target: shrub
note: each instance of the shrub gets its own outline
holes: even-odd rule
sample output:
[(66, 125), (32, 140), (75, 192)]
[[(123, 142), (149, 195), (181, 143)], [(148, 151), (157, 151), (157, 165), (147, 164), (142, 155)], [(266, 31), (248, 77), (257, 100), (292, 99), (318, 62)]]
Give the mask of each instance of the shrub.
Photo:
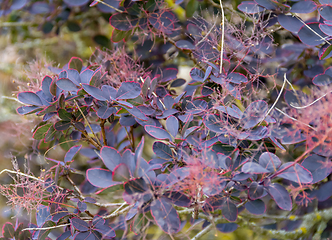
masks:
[[(106, 239), (137, 238), (156, 239), (158, 232), (152, 233), (151, 229), (159, 228), (172, 239), (197, 239), (213, 229), (226, 233), (248, 228), (252, 230), (252, 235), (264, 238), (291, 239), (329, 237), (332, 217), (331, 198), (331, 116), (330, 112), (332, 74), (329, 66), (331, 54), (330, 6), (328, 1), (322, 1), (318, 4), (310, 0), (279, 3), (271, 0), (242, 1), (234, 11), (230, 3), (191, 0), (187, 2), (137, 1), (104, 1), (92, 1), (88, 8), (88, 1), (67, 1), (56, 3), (37, 2), (50, 8), (53, 3), (79, 9), (83, 12), (94, 11), (95, 5), (113, 9), (109, 22), (113, 28), (111, 39), (115, 47), (111, 50), (97, 49), (88, 61), (73, 56), (63, 67), (44, 66), (51, 73), (36, 81), (29, 90), (17, 93), (17, 99), (23, 105), (16, 109), (19, 115), (36, 114), (39, 122), (33, 129), (34, 144), (47, 163), (48, 168), (37, 178), (28, 170), (22, 174), (14, 161), (14, 170), (3, 170), (14, 175), (14, 183), (1, 186), (1, 192), (13, 207), (21, 207), (30, 212), (36, 209), (36, 223), (28, 226), (6, 223), (3, 227), (3, 238), (26, 239), (28, 234), (34, 239), (48, 239), (52, 234), (59, 239)], [(182, 65), (192, 65), (189, 81), (177, 77)], [(48, 155), (53, 150), (65, 152), (63, 159), (54, 159)], [(37, 3), (30, 4), (17, 1), (31, 11)], [(304, 17), (311, 13), (315, 13), (315, 18), (304, 21)], [(16, 10), (9, 7), (5, 12)]]

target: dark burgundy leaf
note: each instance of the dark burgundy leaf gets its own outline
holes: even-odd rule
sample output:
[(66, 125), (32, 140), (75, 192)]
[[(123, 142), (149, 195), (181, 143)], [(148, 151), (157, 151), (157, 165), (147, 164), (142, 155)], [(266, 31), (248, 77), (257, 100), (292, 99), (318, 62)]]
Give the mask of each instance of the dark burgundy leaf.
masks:
[(142, 178), (137, 178), (139, 179), (134, 179), (129, 181), (124, 184), (124, 188), (127, 194), (131, 195), (137, 193), (142, 194), (140, 193), (144, 193), (147, 189), (148, 188), (146, 183), (144, 179)]
[(313, 179), (311, 183), (313, 184), (323, 180), (324, 179), (332, 172), (332, 166), (331, 166), (329, 158), (324, 157), (314, 154), (312, 155), (311, 155), (305, 159), (304, 160), (301, 165), (303, 167), (311, 172)]
[(265, 173), (269, 173), (269, 171), (257, 163), (253, 162), (248, 162), (246, 163), (242, 166), (242, 167), (241, 171), (245, 173), (260, 174)]
[(90, 85), (84, 84), (82, 84), (83, 89), (90, 95), (98, 100), (103, 101), (111, 100), (106, 98), (101, 90), (101, 89), (98, 88)]
[(151, 213), (155, 220), (158, 226), (165, 232), (169, 234), (173, 234), (178, 232), (180, 229), (180, 220), (177, 212), (169, 202), (165, 198), (161, 198), (153, 201), (150, 208), (151, 209)]
[(20, 102), (27, 104), (29, 104), (37, 106), (43, 106), (43, 104), (40, 98), (36, 93), (32, 92), (20, 92), (17, 97)]
[(117, 14), (113, 14), (110, 19), (110, 24), (115, 28), (122, 31), (128, 31), (132, 29), (137, 23), (139, 19), (131, 15), (124, 13), (115, 13)]
[(238, 228), (238, 224), (234, 223), (221, 223), (216, 225), (217, 230), (218, 230), (223, 233), (230, 233), (234, 231)]
[(179, 87), (185, 84), (186, 82), (187, 81), (181, 78), (179, 79), (177, 79), (172, 82), (170, 86), (171, 87)]
[(173, 157), (172, 151), (171, 151), (170, 147), (162, 142), (156, 141), (153, 145), (153, 150), (156, 155), (161, 158), (166, 159), (172, 159)]
[[(295, 165), (281, 172), (278, 176), (285, 179), (301, 184), (301, 183), (304, 184), (312, 183), (313, 179), (313, 177), (310, 171), (309, 171), (299, 164), (296, 163)], [(284, 164), (280, 167), (279, 171), (283, 169), (289, 167), (287, 166), (294, 164), (290, 162)]]
[(175, 68), (166, 68), (168, 69), (164, 69), (162, 73), (162, 77), (160, 81), (161, 82), (167, 82), (176, 78), (178, 73), (178, 70)]
[(114, 169), (113, 174), (113, 181), (119, 181), (117, 182), (124, 181), (128, 181), (130, 178), (130, 173), (128, 168), (126, 164), (122, 163), (121, 163)]
[(146, 125), (144, 128), (146, 132), (152, 136), (153, 137), (157, 139), (167, 139), (171, 140), (172, 139), (168, 132), (163, 129), (159, 127), (157, 127), (150, 125)]
[(236, 221), (238, 212), (238, 210), (235, 204), (228, 198), (223, 202), (222, 207), (222, 209), (221, 207), (223, 217), (229, 221), (232, 222)]
[(285, 188), (281, 185), (277, 183), (273, 183), (273, 184), (268, 185), (266, 189), (271, 196), (279, 207), (284, 210), (291, 211), (292, 207), (292, 202), (289, 194)]
[(237, 84), (245, 83), (249, 81), (248, 80), (247, 77), (240, 73), (234, 72), (229, 74), (228, 74), (226, 79), (231, 82)]
[(181, 207), (189, 207), (191, 203), (191, 201), (187, 196), (180, 192), (172, 191), (168, 191), (163, 194), (163, 197), (167, 198), (170, 201), (174, 204)]
[(123, 82), (120, 87), (116, 95), (116, 99), (133, 99), (139, 96), (141, 92), (141, 88), (139, 83), (133, 82)]
[(245, 208), (247, 209), (247, 211), (255, 215), (260, 215), (265, 213), (266, 208), (265, 204), (262, 200), (258, 199), (253, 201), (249, 201), (245, 204)]
[[(304, 25), (305, 26), (302, 26), (298, 33), (298, 35), (300, 39), (303, 43), (308, 45), (311, 46), (315, 46), (320, 45), (320, 44), (325, 42), (325, 39), (326, 35), (321, 31), (319, 27), (319, 23), (307, 23), (308, 27)], [(310, 27), (311, 29), (307, 28)]]
[(108, 170), (104, 169), (96, 168), (89, 168), (86, 173), (87, 179), (91, 184), (97, 187), (106, 188), (116, 185), (121, 184), (121, 182), (117, 182), (113, 181), (113, 179), (112, 172)]
[(228, 170), (230, 168), (232, 161), (230, 157), (225, 155), (221, 153), (217, 153), (218, 159), (218, 164), (219, 168), (226, 170)]
[(281, 163), (280, 159), (274, 154), (269, 152), (265, 152), (260, 156), (259, 160), (259, 164), (264, 168), (270, 172), (274, 172), (280, 167)]
[(100, 155), (105, 165), (108, 169), (112, 171), (114, 170), (116, 166), (120, 164), (122, 160), (122, 158), (119, 152), (115, 149), (111, 147), (105, 146), (101, 148)]
[(148, 20), (153, 27), (159, 31), (167, 34), (171, 34), (173, 32), (174, 28), (174, 24), (176, 20), (176, 19), (172, 12), (168, 11), (164, 11), (160, 13), (153, 13), (149, 15)]
[(238, 9), (243, 12), (249, 14), (253, 14), (261, 12), (265, 9), (263, 8), (258, 5), (253, 1), (243, 1), (239, 6), (238, 4)]
[(223, 197), (219, 195), (214, 195), (216, 196), (212, 196), (205, 200), (205, 202), (202, 208), (202, 210), (205, 212), (209, 212), (217, 210), (215, 209), (220, 209), (224, 202), (224, 201)]
[(320, 201), (321, 202), (326, 200), (332, 196), (332, 190), (331, 192), (332, 186), (332, 182), (330, 181), (326, 183), (325, 183), (319, 187), (319, 188), (316, 192), (315, 196), (317, 197), (318, 201)]
[(80, 212), (84, 212), (87, 208), (87, 204), (83, 202), (79, 201), (77, 204), (77, 207)]
[(175, 138), (178, 132), (179, 126), (179, 122), (177, 118), (173, 116), (169, 116), (166, 120), (166, 125), (167, 129), (171, 134), (171, 135)]
[(250, 199), (253, 200), (257, 199), (262, 197), (264, 193), (264, 187), (258, 183), (256, 182), (252, 182), (249, 187), (249, 189), (248, 194)]
[(290, 15), (286, 15), (280, 14), (278, 16), (278, 21), (282, 27), (283, 27), (287, 30), (296, 33), (298, 33), (303, 25), (304, 25), (301, 21), (294, 16)]
[(80, 150), (82, 146), (83, 145), (78, 145), (80, 146), (75, 146), (71, 147), (67, 153), (66, 154), (64, 158), (64, 162), (67, 163), (72, 161), (74, 157)]
[(316, 10), (317, 6), (313, 1), (309, 0), (302, 0), (296, 3), (292, 6), (290, 11), (294, 13), (310, 13)]
[(259, 100), (251, 103), (245, 110), (241, 119), (241, 124), (244, 129), (248, 129), (253, 127), (255, 126), (264, 119), (265, 115), (266, 114), (268, 110), (268, 106), (266, 102), (261, 100)]
[(180, 40), (176, 42), (176, 46), (181, 49), (186, 49), (191, 50), (195, 49), (195, 47), (192, 43), (187, 40)]

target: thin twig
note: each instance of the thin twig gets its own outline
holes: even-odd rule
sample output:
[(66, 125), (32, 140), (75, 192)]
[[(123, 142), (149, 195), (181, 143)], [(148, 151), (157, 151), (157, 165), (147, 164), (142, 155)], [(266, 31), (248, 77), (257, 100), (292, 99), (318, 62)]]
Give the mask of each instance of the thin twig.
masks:
[(67, 224), (56, 225), (58, 226), (44, 227), (28, 228), (23, 229), (20, 231), (36, 231), (47, 230), (54, 229), (62, 227), (70, 226), (72, 224), (70, 223), (65, 223)]
[(224, 13), (223, 9), (222, 0), (218, 0), (220, 1), (220, 5), (222, 16), (222, 30), (221, 43), (220, 58), (220, 74), (222, 74), (223, 57), (224, 39)]
[(275, 109), (284, 115), (293, 120), (299, 122), (312, 129), (316, 131), (316, 128), (312, 127), (312, 126), (305, 123), (297, 119), (292, 117), (278, 108), (275, 108)]
[(24, 176), (37, 181), (44, 182), (45, 182), (45, 181), (41, 179), (27, 174), (20, 172), (7, 169), (5, 169), (1, 171), (0, 174), (0, 175), (5, 172), (14, 174)]
[(105, 119), (101, 119), (101, 124), (100, 122), (102, 136), (103, 140), (104, 146), (107, 146), (107, 142), (105, 130), (105, 124), (106, 120)]
[(317, 102), (323, 98), (328, 94), (332, 92), (332, 91), (331, 91), (327, 93), (315, 100), (311, 103), (307, 105), (299, 107), (295, 106), (292, 104), (290, 104), (290, 106), (297, 109), (301, 109), (306, 108), (312, 105)]
[(263, 119), (261, 120), (259, 124), (261, 124), (270, 113), (273, 109), (277, 103), (284, 89), (286, 82), (287, 81), (288, 81), (286, 77), (286, 72), (284, 75), (284, 81), (280, 91), (275, 101), (271, 107), (265, 115)]

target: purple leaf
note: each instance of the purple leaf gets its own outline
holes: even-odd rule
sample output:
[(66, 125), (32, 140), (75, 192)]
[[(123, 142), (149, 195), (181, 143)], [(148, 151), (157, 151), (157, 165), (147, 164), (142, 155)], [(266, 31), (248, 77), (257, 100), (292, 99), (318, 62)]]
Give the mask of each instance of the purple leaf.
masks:
[(153, 137), (157, 139), (167, 139), (171, 140), (172, 139), (168, 132), (163, 129), (159, 127), (157, 127), (150, 125), (146, 125), (144, 128), (147, 133)]
[(100, 155), (105, 165), (109, 170), (113, 171), (117, 165), (119, 165), (121, 162), (122, 158), (119, 152), (115, 149), (111, 147), (105, 146), (101, 148)]
[(263, 8), (258, 5), (253, 1), (243, 1), (239, 6), (238, 4), (238, 9), (243, 12), (249, 14), (253, 14), (261, 12), (265, 9)]
[(81, 82), (79, 72), (75, 69), (68, 69), (67, 71), (69, 81), (70, 80), (77, 85), (79, 85)]
[(172, 159), (173, 157), (172, 151), (171, 151), (170, 147), (162, 142), (156, 141), (153, 145), (153, 150), (156, 155), (161, 158), (166, 159)]
[(82, 6), (88, 3), (90, 1), (88, 0), (64, 0), (65, 3), (69, 5), (67, 6), (73, 7)]
[(195, 49), (195, 47), (192, 43), (187, 40), (180, 40), (176, 42), (176, 46), (181, 49), (186, 49), (191, 50)]
[(292, 6), (290, 11), (294, 13), (310, 13), (316, 10), (317, 6), (313, 1), (309, 0), (302, 0), (296, 3)]
[(138, 108), (136, 107), (131, 108), (133, 109), (127, 109), (128, 112), (136, 118), (141, 119), (139, 120), (146, 121), (150, 119)]
[(27, 104), (29, 104), (37, 106), (43, 106), (43, 104), (40, 98), (36, 93), (27, 91), (28, 92), (20, 92), (17, 97), (20, 102)]
[(89, 182), (93, 185), (97, 187), (106, 188), (116, 185), (121, 184), (121, 182), (116, 182), (112, 180), (112, 172), (108, 170), (104, 169), (96, 168), (91, 168), (87, 170), (86, 175)]
[(181, 167), (183, 168), (179, 168), (175, 170), (174, 170), (167, 176), (165, 184), (169, 187), (170, 187), (176, 183), (183, 180), (184, 179), (190, 174), (189, 168), (185, 167)]
[(331, 197), (332, 193), (331, 188), (332, 190), (332, 182), (330, 181), (326, 183), (325, 183), (319, 187), (319, 189), (317, 190), (315, 195), (320, 202), (324, 201)]
[(256, 3), (265, 8), (269, 10), (275, 10), (278, 6), (274, 1), (270, 0), (255, 0)]
[(241, 124), (244, 129), (248, 129), (253, 127), (255, 126), (264, 119), (265, 115), (266, 114), (268, 110), (268, 106), (266, 102), (261, 100), (257, 100), (259, 101), (252, 102), (245, 110), (241, 119)]
[(312, 155), (311, 155), (305, 159), (304, 160), (301, 165), (303, 167), (311, 172), (313, 179), (311, 183), (313, 184), (321, 181), (327, 177), (332, 171), (332, 166), (331, 166), (329, 158), (324, 157), (314, 154)]
[(239, 84), (243, 83), (247, 83), (248, 81), (247, 77), (240, 73), (234, 72), (229, 74), (228, 74), (226, 79), (232, 83)]
[(203, 82), (204, 77), (205, 75), (203, 71), (198, 68), (192, 68), (190, 72), (190, 74), (191, 78), (195, 81)]
[(149, 15), (148, 20), (153, 27), (159, 31), (167, 34), (171, 34), (173, 32), (174, 28), (174, 23), (176, 22), (176, 18), (172, 12), (166, 10), (158, 13), (153, 13)]
[(66, 78), (62, 78), (57, 80), (56, 85), (61, 89), (65, 91), (77, 91), (78, 89), (74, 83), (70, 80)]
[[(308, 27), (304, 25), (305, 26), (302, 26), (298, 33), (298, 35), (301, 41), (305, 44), (311, 46), (315, 46), (320, 45), (320, 44), (325, 42), (325, 39), (326, 35), (321, 31), (319, 27), (319, 23), (307, 23)], [(307, 28), (310, 27), (311, 29)]]
[(265, 169), (265, 168), (258, 164), (254, 162), (248, 162), (246, 163), (242, 166), (242, 167), (241, 171), (245, 173), (260, 174), (265, 173), (269, 173), (269, 171)]
[(242, 117), (243, 113), (236, 105), (232, 105), (231, 107), (226, 107), (226, 108), (223, 106), (218, 106), (214, 108), (222, 112), (235, 118), (240, 119)]
[(167, 82), (176, 78), (178, 73), (178, 70), (175, 68), (167, 68), (165, 69), (164, 69), (162, 73), (162, 77), (160, 81), (161, 82)]
[(64, 162), (66, 163), (71, 162), (74, 157), (80, 150), (82, 146), (83, 145), (78, 145), (80, 146), (75, 146), (71, 147), (67, 153), (66, 154), (64, 158)]
[(274, 154), (269, 152), (265, 152), (260, 156), (259, 161), (259, 163), (260, 165), (271, 173), (274, 172), (280, 167), (281, 163), (280, 159)]
[(236, 221), (238, 212), (238, 210), (235, 204), (228, 198), (227, 198), (222, 205), (222, 214), (224, 218), (231, 222), (232, 222)]
[(45, 76), (42, 81), (42, 90), (45, 95), (50, 98), (53, 98), (53, 96), (51, 92), (50, 91), (50, 87), (52, 83), (53, 80), (52, 79), (50, 76)]
[(223, 121), (221, 119), (219, 115), (208, 114), (210, 115), (205, 115), (203, 122), (207, 128), (214, 132), (219, 133), (226, 133), (226, 131), (224, 127)]
[(117, 14), (113, 14), (110, 19), (110, 24), (115, 28), (122, 31), (128, 31), (132, 29), (137, 23), (138, 22), (138, 18), (128, 14), (124, 13), (115, 13)]
[(116, 98), (117, 99), (133, 99), (139, 96), (141, 92), (141, 88), (139, 83), (133, 82), (123, 82), (120, 87), (117, 93)]
[(169, 116), (166, 120), (166, 125), (167, 129), (171, 134), (174, 138), (175, 138), (178, 132), (179, 127), (179, 123), (178, 119), (174, 116)]
[(279, 207), (280, 208), (284, 210), (291, 211), (292, 207), (292, 202), (289, 194), (285, 188), (281, 185), (277, 183), (272, 183), (274, 184), (271, 184), (266, 188), (268, 192), (274, 200)]
[(41, 110), (41, 108), (37, 106), (22, 106), (18, 108), (16, 109), (18, 110), (16, 110), (18, 114), (23, 115), (24, 115), (35, 112)]
[(230, 233), (234, 231), (238, 228), (238, 224), (234, 223), (221, 223), (216, 225), (217, 230), (218, 230), (223, 233)]
[(80, 74), (81, 83), (85, 84), (89, 84), (94, 73), (95, 72), (89, 69), (84, 69), (86, 70), (83, 70)]
[(319, 6), (318, 10), (321, 16), (325, 19), (329, 21), (332, 21), (332, 6), (330, 5), (322, 5), (324, 6)]
[(298, 33), (303, 25), (304, 25), (301, 21), (294, 16), (290, 15), (286, 15), (280, 14), (278, 16), (278, 21), (282, 27), (286, 28), (285, 29), (294, 33)]
[(98, 88), (90, 85), (84, 84), (82, 84), (83, 89), (90, 95), (98, 100), (102, 101), (106, 101), (111, 99), (109, 99), (105, 98), (103, 92)]
[(164, 193), (163, 196), (164, 197), (166, 198), (174, 204), (181, 207), (189, 207), (191, 203), (191, 201), (187, 196), (180, 192), (172, 191), (168, 191)]
[[(313, 179), (313, 177), (310, 171), (309, 171), (302, 166), (296, 163), (295, 165), (281, 172), (282, 173), (277, 175), (280, 177), (300, 184), (305, 184), (312, 183)], [(284, 164), (280, 167), (279, 171), (293, 164), (294, 163), (289, 162)]]
[(137, 193), (142, 194), (140, 193), (144, 193), (147, 189), (148, 188), (146, 183), (144, 179), (142, 178), (137, 178), (139, 179), (134, 179), (127, 182), (124, 185), (125, 192), (130, 195)]
[(326, 74), (318, 74), (320, 75), (316, 75), (312, 81), (316, 86), (327, 86), (332, 83), (332, 77)]
[(120, 163), (120, 164), (116, 166), (113, 172), (113, 181), (119, 181), (117, 182), (128, 181), (130, 178), (130, 173), (128, 168), (126, 164), (122, 163)]
[(116, 112), (116, 109), (114, 107), (110, 107), (107, 105), (102, 105), (98, 110), (97, 112), (97, 116), (102, 119), (106, 119), (110, 117), (112, 114)]
[(321, 30), (321, 31), (327, 35), (332, 36), (332, 27), (331, 25), (323, 24), (322, 25), (320, 22), (319, 27)]
[(151, 213), (157, 224), (163, 231), (169, 234), (173, 234), (178, 232), (180, 229), (180, 220), (177, 212), (169, 202), (164, 198), (160, 198), (162, 199), (157, 199), (152, 202), (150, 209), (151, 209)]
[(247, 202), (245, 205), (246, 210), (252, 214), (256, 215), (260, 215), (265, 213), (266, 208), (265, 204), (262, 200), (258, 199), (256, 200)]
[(64, 240), (68, 239), (71, 235), (71, 231), (66, 231), (60, 235), (56, 240)]
[(249, 189), (248, 194), (250, 199), (253, 200), (257, 199), (262, 197), (264, 193), (264, 187), (256, 182), (252, 182), (249, 187)]

